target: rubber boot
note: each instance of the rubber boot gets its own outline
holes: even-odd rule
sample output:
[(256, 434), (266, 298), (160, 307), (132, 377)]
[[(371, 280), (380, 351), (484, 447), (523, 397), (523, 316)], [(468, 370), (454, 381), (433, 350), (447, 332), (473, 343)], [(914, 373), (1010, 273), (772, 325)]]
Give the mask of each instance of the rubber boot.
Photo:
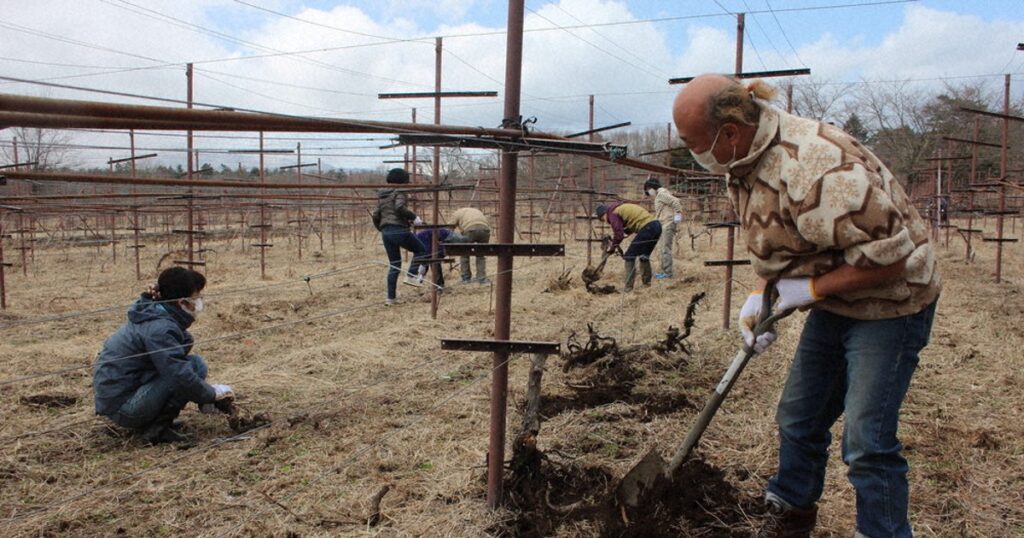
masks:
[(652, 282), (652, 273), (653, 273), (650, 259), (646, 257), (639, 258), (641, 277), (643, 286), (650, 287)]
[(633, 290), (636, 274), (636, 259), (625, 260), (625, 281), (623, 291), (626, 292), (630, 292)]
[(181, 431), (181, 424), (175, 425), (175, 420), (180, 412), (180, 408), (173, 406), (167, 406), (157, 416), (152, 423), (151, 423), (142, 430), (140, 437), (143, 441), (151, 445), (155, 445), (163, 443), (178, 443), (191, 441), (190, 437)]

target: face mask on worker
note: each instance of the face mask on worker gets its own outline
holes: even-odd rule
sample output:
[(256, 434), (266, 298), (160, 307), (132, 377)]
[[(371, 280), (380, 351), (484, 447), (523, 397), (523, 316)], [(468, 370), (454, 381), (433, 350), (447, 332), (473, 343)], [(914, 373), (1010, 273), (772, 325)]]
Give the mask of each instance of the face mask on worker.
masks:
[(657, 190), (653, 188), (649, 188), (648, 190), (647, 188), (647, 195), (652, 197), (656, 195), (657, 194)]
[(713, 153), (715, 147), (720, 136), (722, 128), (720, 127), (716, 133), (716, 135), (710, 148), (703, 152), (697, 153), (690, 150), (691, 155), (697, 163), (710, 172), (718, 174), (727, 174), (736, 160), (736, 148), (734, 145), (732, 158), (725, 164), (719, 163)]
[(188, 298), (183, 300), (183, 304), (188, 305), (185, 309), (195, 317), (204, 310), (204, 302), (202, 296), (197, 298)]

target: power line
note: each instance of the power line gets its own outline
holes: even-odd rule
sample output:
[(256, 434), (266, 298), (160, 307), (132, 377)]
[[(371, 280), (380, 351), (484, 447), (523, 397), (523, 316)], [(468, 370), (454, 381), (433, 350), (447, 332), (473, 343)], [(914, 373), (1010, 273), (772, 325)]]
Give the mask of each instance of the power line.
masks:
[[(760, 62), (762, 69), (767, 70), (768, 68), (754, 44), (749, 31), (747, 31), (745, 24), (743, 28), (743, 33), (746, 38), (745, 44), (748, 43)], [(728, 9), (718, 0), (714, 0), (714, 2), (722, 11), (731, 16), (737, 15), (734, 13)]]
[[(751, 18), (761, 32), (765, 37), (771, 47), (780, 58), (784, 60), (784, 56), (771, 38), (771, 37), (760, 22), (760, 18), (752, 15)], [(751, 10), (747, 0), (742, 0), (747, 12)]]
[[(249, 41), (243, 40), (222, 32), (214, 30), (150, 9), (143, 7), (125, 0), (115, 0), (123, 5), (114, 4), (111, 0), (98, 0), (103, 3), (182, 28), (226, 40), (232, 43), (245, 45), (255, 49), (279, 54), (288, 52)], [(297, 54), (298, 58), (306, 63), (327, 69), (357, 76), (393, 82), (413, 86), (418, 86), (410, 82), (375, 75), (349, 69), (306, 57), (301, 54)]]
[(572, 36), (603, 53), (635, 69), (653, 77), (660, 79), (664, 78), (662, 74), (653, 72), (607, 50), (577, 34), (566, 27), (561, 26), (531, 8), (526, 7), (527, 10), (542, 19), (548, 22)]
[[(670, 75), (659, 67), (647, 62), (642, 56), (633, 52), (610, 38), (595, 30), (591, 29), (592, 33), (610, 43), (632, 57), (639, 62), (652, 69), (658, 72), (665, 78)], [(585, 22), (566, 10), (558, 2), (551, 2), (549, 5), (562, 12), (580, 24)]]
[(162, 61), (154, 58), (111, 48), (53, 34), (8, 22), (4, 22), (0, 21), (0, 26), (12, 30), (69, 44), (131, 57), (159, 63), (163, 63)]
[(61, 67), (66, 67), (96, 69), (119, 69), (132, 68), (125, 66), (106, 66), (68, 63), (50, 62), (35, 60), (30, 60), (0, 56), (0, 60), (38, 65), (43, 65)]
[(337, 27), (310, 20), (304, 19), (290, 15), (241, 0), (233, 0), (237, 3), (243, 5), (281, 17), (326, 29), (328, 29), (347, 34), (378, 39), (390, 43), (411, 42), (420, 41), (426, 44), (431, 44), (424, 37), (412, 38), (397, 38), (386, 36), (381, 36)]
[(799, 54), (793, 45), (788, 36), (771, 5), (769, 0), (764, 0), (769, 11), (780, 30), (785, 40), (794, 54), (800, 65), (806, 67), (806, 63), (800, 58)]

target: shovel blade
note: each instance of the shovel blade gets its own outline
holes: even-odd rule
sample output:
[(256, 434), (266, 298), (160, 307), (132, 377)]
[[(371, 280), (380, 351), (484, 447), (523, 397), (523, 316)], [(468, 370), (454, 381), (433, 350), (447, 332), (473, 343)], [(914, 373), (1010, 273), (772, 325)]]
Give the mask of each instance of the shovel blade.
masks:
[(616, 489), (615, 496), (620, 506), (638, 507), (644, 494), (653, 489), (657, 481), (663, 476), (667, 464), (658, 453), (652, 449), (624, 476)]

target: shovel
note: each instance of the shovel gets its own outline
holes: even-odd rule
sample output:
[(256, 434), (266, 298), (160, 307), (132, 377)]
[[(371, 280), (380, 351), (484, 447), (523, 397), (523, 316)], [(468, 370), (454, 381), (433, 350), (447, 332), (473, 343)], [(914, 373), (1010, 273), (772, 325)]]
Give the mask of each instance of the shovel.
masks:
[[(606, 250), (602, 255), (601, 259), (596, 267), (587, 267), (582, 272), (581, 278), (585, 284), (592, 284), (596, 282), (601, 278), (603, 269), (607, 261), (613, 252)], [(617, 247), (614, 252), (621, 254), (621, 249)]]
[[(645, 501), (656, 499), (658, 491), (662, 491), (670, 485), (677, 470), (688, 458), (741, 373), (754, 354), (754, 349), (745, 345), (734, 358), (730, 366), (697, 418), (696, 422), (669, 462), (665, 462), (654, 449), (649, 452), (625, 475), (615, 491), (615, 498), (620, 507), (638, 507)], [(753, 331), (755, 339), (760, 335), (771, 330), (776, 322), (792, 313), (791, 309), (772, 315), (770, 311), (775, 290), (774, 283), (769, 282), (766, 286), (763, 295), (764, 300), (759, 321)]]

